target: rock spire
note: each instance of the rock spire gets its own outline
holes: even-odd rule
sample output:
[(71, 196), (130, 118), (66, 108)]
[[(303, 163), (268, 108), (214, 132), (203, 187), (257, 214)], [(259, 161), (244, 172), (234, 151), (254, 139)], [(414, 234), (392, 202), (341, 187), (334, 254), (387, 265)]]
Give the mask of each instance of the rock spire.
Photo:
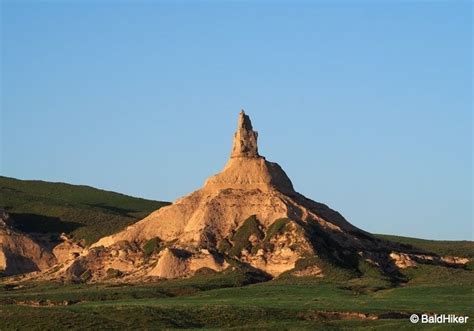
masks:
[(253, 130), (251, 122), (249, 116), (245, 114), (244, 110), (242, 110), (239, 115), (237, 130), (234, 136), (233, 147), (231, 157), (247, 157), (254, 158), (259, 157), (258, 150), (257, 141), (258, 133)]
[[(220, 272), (229, 268), (251, 267), (264, 276), (276, 277), (283, 273), (296, 276), (330, 277), (336, 266), (342, 266), (345, 271), (352, 270), (359, 275), (359, 263), (363, 262), (378, 268), (385, 275), (396, 275), (393, 279), (399, 281), (397, 270), (420, 263), (459, 267), (464, 266), (469, 260), (453, 257), (443, 257), (414, 248), (377, 238), (349, 223), (341, 214), (325, 205), (312, 200), (295, 191), (289, 178), (281, 167), (259, 155), (257, 147), (257, 133), (253, 130), (250, 118), (242, 111), (239, 115), (231, 156), (221, 172), (207, 179), (203, 187), (152, 213), (140, 221), (115, 234), (102, 238), (73, 260), (66, 260), (58, 271), (52, 271), (44, 277), (79, 280), (86, 271), (91, 273), (93, 281), (108, 279), (107, 269), (112, 268), (119, 270), (122, 274), (120, 282), (133, 282), (159, 278), (177, 278), (193, 276), (204, 268)], [(150, 256), (145, 256), (142, 247), (152, 239), (159, 242), (160, 248)], [(62, 250), (55, 248), (59, 261)], [(0, 230), (0, 250), (2, 245), (1, 228)], [(235, 261), (231, 267), (227, 261)], [(2, 260), (0, 251), (0, 271)], [(99, 251), (93, 247), (102, 247)]]

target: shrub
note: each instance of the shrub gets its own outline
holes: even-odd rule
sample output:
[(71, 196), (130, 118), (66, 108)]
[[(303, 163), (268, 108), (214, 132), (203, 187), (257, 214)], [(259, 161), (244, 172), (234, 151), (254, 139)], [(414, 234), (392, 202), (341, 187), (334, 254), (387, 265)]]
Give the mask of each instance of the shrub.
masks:
[(123, 273), (120, 270), (112, 268), (110, 268), (106, 270), (107, 278), (117, 278), (121, 276), (122, 276)]
[(201, 276), (211, 275), (216, 273), (216, 271), (210, 268), (207, 267), (203, 267), (196, 270), (195, 274), (196, 276), (203, 275)]
[(219, 252), (223, 253), (227, 253), (232, 247), (232, 246), (228, 240), (226, 239), (222, 239), (218, 244), (217, 248)]
[(157, 237), (151, 239), (146, 242), (145, 243), (142, 248), (144, 253), (144, 256), (147, 258), (154, 254), (155, 253), (159, 252), (161, 249), (161, 245), (162, 241)]
[(244, 222), (237, 230), (234, 234), (231, 239), (233, 246), (228, 253), (232, 256), (236, 256), (240, 255), (241, 251), (244, 249), (251, 250), (252, 244), (249, 239), (251, 235), (255, 235), (258, 239), (262, 239), (264, 235), (260, 228), (260, 225), (255, 215), (253, 215), (244, 221)]
[(277, 235), (283, 233), (286, 228), (286, 227), (290, 220), (287, 218), (280, 218), (282, 219), (278, 219), (268, 227), (265, 237), (264, 241), (267, 242), (272, 238)]

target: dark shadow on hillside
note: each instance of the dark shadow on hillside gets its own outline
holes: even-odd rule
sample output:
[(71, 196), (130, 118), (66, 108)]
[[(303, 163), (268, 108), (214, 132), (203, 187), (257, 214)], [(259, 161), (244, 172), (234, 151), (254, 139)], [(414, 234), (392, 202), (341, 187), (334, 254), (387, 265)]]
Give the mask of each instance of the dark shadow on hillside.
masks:
[(94, 207), (107, 210), (117, 214), (127, 216), (131, 216), (128, 214), (133, 213), (138, 211), (136, 210), (134, 210), (116, 207), (111, 206), (107, 205), (104, 203), (98, 203), (94, 204), (86, 204), (92, 207)]
[(11, 252), (9, 248), (6, 248), (4, 253), (8, 262), (6, 268), (3, 272), (5, 276), (12, 275), (19, 273), (30, 272), (39, 270), (38, 266), (33, 261), (33, 260), (25, 256), (15, 253)]
[(42, 215), (26, 213), (11, 213), (10, 216), (13, 221), (12, 223), (13, 227), (21, 231), (28, 233), (69, 233), (83, 226), (83, 224), (75, 222), (64, 221), (57, 217), (51, 217)]

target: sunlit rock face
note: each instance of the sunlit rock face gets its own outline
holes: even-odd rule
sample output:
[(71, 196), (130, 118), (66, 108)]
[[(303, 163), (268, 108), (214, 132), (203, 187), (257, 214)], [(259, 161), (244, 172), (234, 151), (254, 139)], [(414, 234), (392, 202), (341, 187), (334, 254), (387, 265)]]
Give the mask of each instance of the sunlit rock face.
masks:
[(235, 132), (231, 157), (259, 157), (257, 143), (258, 133), (254, 131), (249, 116), (242, 110), (239, 115), (237, 131)]
[[(325, 270), (319, 261), (328, 260), (334, 264), (357, 270), (358, 262), (365, 260), (389, 273), (399, 267), (412, 266), (418, 261), (427, 261), (415, 257), (419, 252), (407, 247), (378, 239), (347, 222), (342, 215), (323, 204), (311, 200), (296, 192), (288, 176), (278, 164), (268, 161), (258, 153), (257, 135), (248, 116), (242, 111), (239, 115), (230, 157), (222, 171), (206, 180), (203, 187), (152, 213), (142, 220), (113, 235), (102, 238), (72, 261), (68, 258), (58, 272), (47, 275), (51, 278), (68, 277), (76, 278), (88, 271), (92, 280), (106, 279), (109, 269), (119, 270), (123, 280), (138, 281), (156, 278), (175, 278), (188, 277), (204, 271), (220, 272), (237, 264), (250, 267), (270, 277), (277, 277), (286, 271), (296, 276), (325, 277)], [(402, 252), (405, 263), (393, 258)], [(451, 260), (431, 259), (447, 264)], [(150, 242), (155, 245), (150, 253)]]
[(15, 230), (10, 224), (10, 218), (8, 213), (4, 210), (0, 208), (0, 275), (13, 275), (37, 271), (45, 270), (57, 262), (55, 258), (47, 249), (24, 233)]

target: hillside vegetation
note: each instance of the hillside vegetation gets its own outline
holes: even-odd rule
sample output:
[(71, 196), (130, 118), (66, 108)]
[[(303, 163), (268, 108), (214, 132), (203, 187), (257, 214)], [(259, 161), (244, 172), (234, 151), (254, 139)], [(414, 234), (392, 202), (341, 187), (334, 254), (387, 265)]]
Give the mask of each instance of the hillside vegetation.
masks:
[(414, 247), (443, 256), (454, 256), (470, 258), (474, 258), (474, 246), (472, 241), (463, 240), (461, 241), (435, 240), (430, 240), (407, 237), (391, 235), (386, 235), (376, 234), (375, 236), (379, 238), (413, 246)]
[(17, 229), (29, 233), (52, 233), (52, 241), (59, 234), (63, 232), (71, 236), (76, 240), (84, 240), (86, 244), (90, 244), (102, 237), (116, 232), (144, 217), (169, 203), (132, 197), (126, 195), (85, 186), (40, 181), (22, 180), (0, 176), (0, 208), (6, 209), (11, 216)]
[[(473, 316), (472, 301), (473, 271), (432, 266), (404, 270), (408, 281), (401, 286), (394, 286), (384, 282), (380, 275), (362, 276), (347, 280), (325, 279), (310, 277), (291, 277), (262, 282), (250, 273), (237, 270), (177, 280), (168, 280), (147, 284), (74, 284), (40, 283), (7, 284), (0, 288), (0, 301), (3, 329), (8, 330), (28, 329), (49, 330), (78, 330), (93, 329), (124, 330), (202, 328), (208, 329), (259, 330), (416, 330), (423, 326), (410, 323), (409, 316), (414, 313), (446, 314), (450, 313), (462, 316)], [(423, 329), (447, 329), (472, 330), (473, 324), (471, 320), (467, 325), (424, 325)]]

